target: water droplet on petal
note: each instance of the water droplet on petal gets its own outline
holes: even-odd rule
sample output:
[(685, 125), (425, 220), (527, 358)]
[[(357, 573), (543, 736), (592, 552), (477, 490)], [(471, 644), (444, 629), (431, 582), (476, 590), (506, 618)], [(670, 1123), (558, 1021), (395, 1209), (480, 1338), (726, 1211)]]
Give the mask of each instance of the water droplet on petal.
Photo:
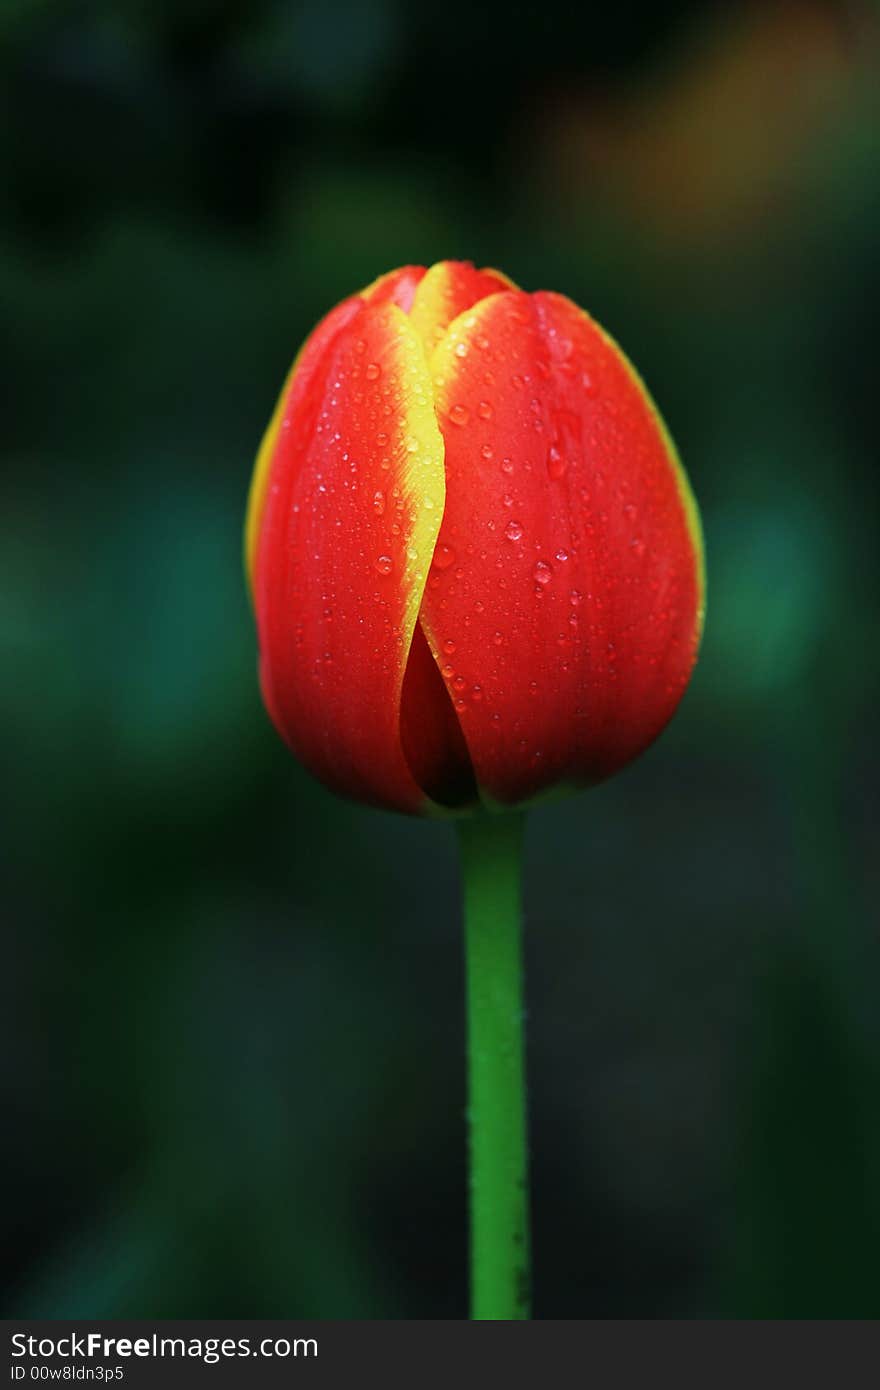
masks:
[(450, 567), (455, 561), (455, 552), (453, 548), (445, 544), (440, 543), (436, 546), (433, 557), (433, 563), (434, 567), (440, 570), (444, 570)]
[(374, 381), (378, 379), (381, 373), (381, 367), (376, 362), (369, 362), (365, 369), (365, 375), (368, 380)]
[(377, 490), (374, 494), (373, 501), (373, 509), (376, 514), (380, 516), (384, 514), (385, 508), (385, 495), (381, 490)]
[(494, 412), (491, 404), (487, 401), (480, 401), (477, 412), (481, 419), (488, 420), (492, 418)]
[(448, 656), (452, 656), (456, 649), (455, 641), (448, 639), (442, 643), (442, 651)]
[(636, 556), (640, 559), (645, 553), (646, 547), (644, 541), (639, 538), (633, 538), (631, 542), (631, 548)]
[(467, 356), (469, 349), (467, 342), (460, 341), (455, 345), (454, 352), (457, 357), (461, 359)]
[(523, 532), (522, 525), (517, 521), (511, 520), (505, 528), (505, 536), (510, 540), (515, 542), (521, 539)]
[(551, 444), (548, 450), (546, 459), (548, 475), (554, 480), (560, 480), (565, 475), (567, 464), (567, 460), (559, 447), (555, 444)]
[(492, 459), (493, 455), (493, 450), (489, 444), (484, 444), (481, 448), (481, 455), (487, 461)]
[(452, 405), (449, 411), (449, 417), (453, 423), (459, 426), (465, 426), (469, 419), (469, 412), (466, 406), (460, 403)]
[(568, 561), (568, 552), (561, 548), (556, 551), (555, 559), (561, 563)]
[(538, 561), (535, 566), (533, 572), (533, 577), (538, 585), (545, 586), (551, 582), (553, 572), (550, 563), (543, 561)]
[(382, 575), (388, 575), (391, 571), (393, 566), (393, 562), (390, 556), (383, 554), (378, 557), (375, 563), (376, 570)]

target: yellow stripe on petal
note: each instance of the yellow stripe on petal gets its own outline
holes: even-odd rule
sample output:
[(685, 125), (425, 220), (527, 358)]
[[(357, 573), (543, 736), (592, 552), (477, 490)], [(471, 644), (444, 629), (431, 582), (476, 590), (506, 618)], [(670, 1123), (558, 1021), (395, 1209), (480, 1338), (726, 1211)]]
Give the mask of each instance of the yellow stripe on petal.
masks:
[(254, 571), (261, 518), (263, 514), (271, 463), (283, 419), (285, 404), (291, 384), (302, 354), (301, 347), (287, 376), (273, 413), (258, 450), (248, 495), (245, 528), (245, 567), (249, 592), (253, 595)]
[(402, 425), (405, 431), (405, 453), (400, 478), (402, 500), (411, 520), (406, 555), (408, 559), (403, 580), (408, 589), (404, 627), (411, 634), (416, 622), (445, 506), (444, 444), (437, 423), (431, 386), (423, 345), (406, 314), (394, 305), (388, 305), (386, 311), (394, 322), (399, 336), (397, 345), (398, 367), (407, 402)]

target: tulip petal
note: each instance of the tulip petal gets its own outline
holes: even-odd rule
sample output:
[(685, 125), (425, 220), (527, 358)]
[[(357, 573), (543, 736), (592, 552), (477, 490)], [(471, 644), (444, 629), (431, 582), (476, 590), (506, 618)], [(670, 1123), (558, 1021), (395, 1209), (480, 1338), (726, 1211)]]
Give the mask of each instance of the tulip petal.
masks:
[(338, 304), (318, 325), (308, 337), (294, 360), (259, 448), (249, 491), (245, 528), (245, 565), (249, 586), (253, 590), (257, 548), (269, 483), (269, 475), (284, 415), (297, 409), (298, 402), (308, 396), (315, 374), (323, 361), (325, 351), (343, 327), (361, 308), (362, 301), (357, 295)]
[(589, 785), (611, 774), (649, 744), (673, 714), (695, 661), (703, 609), (702, 545), (698, 518), (684, 471), (646, 390), (620, 350), (587, 315), (560, 294), (495, 294), (454, 321), (431, 358), (437, 411), (446, 446), (447, 504), (420, 618), (436, 662), (444, 670), (483, 797), (504, 804), (529, 799), (558, 784)]
[(492, 294), (515, 287), (507, 277), (495, 270), (478, 270), (468, 262), (444, 261), (435, 264), (425, 273), (416, 290), (410, 311), (410, 321), (423, 338), (428, 354), (433, 351), (454, 319), (477, 303)]
[(431, 382), (422, 342), (393, 298), (381, 295), (345, 311), (319, 347), (310, 345), (294, 376), (274, 437), (267, 498), (263, 509), (254, 585), (264, 695), (273, 720), (294, 752), (315, 775), (339, 792), (378, 805), (409, 811), (426, 809), (426, 796), (406, 761), (400, 730), (403, 679), (426, 577), (444, 507), (443, 445), (433, 407)]
[(296, 357), (284, 384), (274, 412), (259, 448), (248, 497), (245, 532), (245, 566), (249, 585), (252, 590), (256, 548), (268, 482), (269, 467), (273, 457), (283, 414), (286, 408), (295, 408), (295, 402), (287, 400), (296, 376), (298, 395), (306, 391), (311, 374), (327, 346), (363, 303), (393, 302), (408, 313), (412, 306), (417, 286), (426, 273), (422, 266), (406, 266), (380, 276), (357, 295), (349, 297), (338, 305), (319, 323), (306, 340)]
[(418, 286), (426, 273), (425, 267), (408, 265), (387, 273), (380, 276), (360, 292), (360, 298), (366, 302), (377, 304), (392, 301), (406, 313), (410, 313)]

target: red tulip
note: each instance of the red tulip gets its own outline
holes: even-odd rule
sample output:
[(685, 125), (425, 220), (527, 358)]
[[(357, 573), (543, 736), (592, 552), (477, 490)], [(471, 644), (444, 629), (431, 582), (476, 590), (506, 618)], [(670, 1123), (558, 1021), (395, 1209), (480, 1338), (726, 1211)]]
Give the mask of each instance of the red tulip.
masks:
[(444, 262), (396, 270), (335, 308), (311, 334), (295, 362), (258, 456), (248, 509), (247, 553), (259, 637), (261, 682), (267, 708), (283, 738), (306, 766), (332, 789), (359, 800), (412, 813), (527, 801), (551, 789), (595, 784), (637, 756), (667, 724), (690, 678), (702, 626), (704, 583), (699, 513), (669, 435), (637, 374), (617, 346), (589, 316), (559, 293), (522, 293), (498, 272)]

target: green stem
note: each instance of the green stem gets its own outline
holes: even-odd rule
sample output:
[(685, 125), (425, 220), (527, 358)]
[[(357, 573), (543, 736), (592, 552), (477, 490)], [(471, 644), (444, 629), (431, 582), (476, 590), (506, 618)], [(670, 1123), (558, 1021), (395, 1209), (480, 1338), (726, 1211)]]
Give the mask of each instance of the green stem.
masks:
[(512, 813), (498, 816), (483, 815), (459, 822), (464, 904), (468, 1036), (468, 1071), (471, 1183), (471, 1318), (485, 1321), (529, 1318), (529, 1250), (521, 941), (521, 856), (524, 815)]

